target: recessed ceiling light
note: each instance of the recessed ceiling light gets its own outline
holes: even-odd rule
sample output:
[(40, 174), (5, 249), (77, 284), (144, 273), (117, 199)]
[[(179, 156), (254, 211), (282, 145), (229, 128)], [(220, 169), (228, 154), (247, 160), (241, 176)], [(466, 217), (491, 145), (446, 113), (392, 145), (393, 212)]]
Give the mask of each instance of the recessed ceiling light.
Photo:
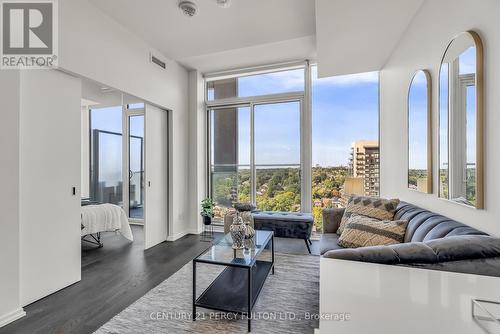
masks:
[(189, 17), (193, 17), (197, 12), (197, 7), (195, 3), (191, 1), (187, 1), (181, 0), (178, 5), (179, 9), (183, 12), (183, 14)]
[(217, 5), (220, 7), (224, 8), (228, 8), (231, 4), (231, 0), (216, 0)]

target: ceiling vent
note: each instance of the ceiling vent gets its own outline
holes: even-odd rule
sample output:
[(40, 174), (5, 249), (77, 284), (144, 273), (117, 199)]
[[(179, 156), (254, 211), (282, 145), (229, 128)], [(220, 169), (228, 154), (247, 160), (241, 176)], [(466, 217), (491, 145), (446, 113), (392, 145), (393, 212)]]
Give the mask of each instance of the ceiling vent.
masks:
[(110, 88), (111, 87), (102, 86), (100, 89), (103, 94), (114, 92), (114, 89)]
[(166, 69), (166, 63), (157, 57), (155, 56), (151, 53), (150, 55), (150, 59), (151, 63), (152, 63), (162, 68), (162, 69)]
[(181, 0), (178, 5), (179, 9), (183, 12), (183, 14), (189, 17), (193, 17), (197, 12), (197, 7), (195, 3), (191, 1), (187, 1)]
[(216, 0), (216, 2), (218, 6), (223, 8), (227, 8), (231, 5), (231, 1), (229, 0)]

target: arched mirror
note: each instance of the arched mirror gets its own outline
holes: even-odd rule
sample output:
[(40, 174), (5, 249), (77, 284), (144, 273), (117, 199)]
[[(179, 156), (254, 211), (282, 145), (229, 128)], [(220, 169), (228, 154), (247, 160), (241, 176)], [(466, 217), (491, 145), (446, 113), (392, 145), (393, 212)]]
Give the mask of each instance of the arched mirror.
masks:
[(456, 37), (449, 43), (441, 62), (439, 86), (439, 196), (454, 202), (481, 209), (484, 207), (483, 179), (484, 174), (483, 167), (483, 79), (483, 48), (481, 40), (477, 33), (471, 31), (462, 33)]
[(419, 70), (414, 75), (411, 82), (408, 93), (408, 188), (414, 190), (426, 193), (432, 193), (432, 153), (431, 124), (432, 120), (431, 111), (432, 106), (431, 97), (431, 78), (430, 73), (426, 70)]

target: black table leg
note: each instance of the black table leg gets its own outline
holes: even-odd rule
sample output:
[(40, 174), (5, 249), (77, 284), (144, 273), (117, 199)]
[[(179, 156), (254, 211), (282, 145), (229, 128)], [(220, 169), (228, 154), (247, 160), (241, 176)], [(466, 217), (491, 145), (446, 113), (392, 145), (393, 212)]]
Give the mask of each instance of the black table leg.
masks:
[(252, 303), (253, 296), (252, 289), (252, 268), (251, 266), (248, 270), (248, 316), (248, 332), (251, 332), (251, 321)]
[(194, 322), (196, 319), (196, 261), (193, 261), (193, 303), (192, 316)]
[(308, 240), (307, 238), (303, 240), (305, 241), (309, 254), (311, 254), (311, 251)]
[(275, 260), (274, 247), (274, 234), (273, 234), (271, 242), (272, 242), (271, 246), (272, 256), (272, 273), (274, 276), (275, 271), (274, 264)]

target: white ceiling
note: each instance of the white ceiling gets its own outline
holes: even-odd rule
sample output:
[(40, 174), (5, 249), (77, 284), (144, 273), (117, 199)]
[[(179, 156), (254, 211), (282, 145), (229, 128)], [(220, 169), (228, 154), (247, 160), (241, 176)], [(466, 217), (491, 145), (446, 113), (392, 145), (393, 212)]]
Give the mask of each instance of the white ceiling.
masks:
[(380, 70), (385, 64), (394, 50), (412, 19), (422, 4), (424, 0), (316, 0), (316, 31), (318, 63), (318, 76), (323, 77)]
[[(296, 47), (293, 51), (294, 55), (304, 58), (310, 54), (309, 45), (298, 45), (295, 40), (315, 36), (314, 1), (310, 0), (232, 0), (230, 8), (220, 8), (214, 0), (192, 0), (198, 7), (198, 14), (193, 17), (184, 16), (178, 8), (178, 0), (89, 0), (96, 6), (167, 56), (187, 66), (205, 71), (212, 70), (218, 66), (204, 65), (202, 69), (198, 64), (206, 64), (207, 60), (202, 56), (234, 50), (250, 48), (259, 45), (292, 40), (291, 44)], [(285, 57), (287, 48), (280, 53)], [(224, 66), (237, 65), (230, 62)]]
[(204, 73), (235, 68), (307, 59), (317, 60), (319, 65), (319, 75), (324, 76), (380, 70), (399, 41), (409, 23), (424, 0), (232, 0), (229, 8), (219, 8), (214, 0), (191, 0), (198, 5), (198, 14), (193, 17), (185, 17), (178, 8), (178, 0), (87, 0), (168, 57), (191, 69), (197, 69)]

